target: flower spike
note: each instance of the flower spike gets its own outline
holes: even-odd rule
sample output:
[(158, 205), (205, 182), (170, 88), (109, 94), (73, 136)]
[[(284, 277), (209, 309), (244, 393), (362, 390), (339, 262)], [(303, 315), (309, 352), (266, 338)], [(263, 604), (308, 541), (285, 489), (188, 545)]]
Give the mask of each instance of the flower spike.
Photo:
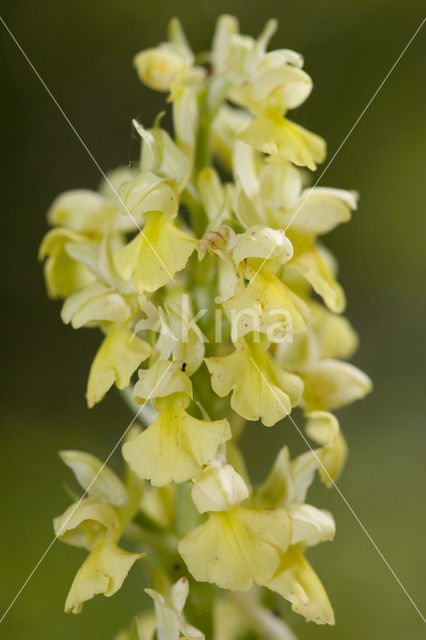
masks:
[[(163, 93), (171, 118), (161, 110), (153, 122), (131, 121), (141, 147), (138, 162), (106, 174), (98, 189), (68, 190), (53, 201), (47, 216), (50, 227), (39, 248), (49, 297), (62, 300), (61, 320), (70, 327), (99, 329), (104, 336), (90, 368), (86, 397), (92, 408), (115, 386), (134, 415), (121, 447), (125, 467), (122, 477), (93, 455), (77, 450), (61, 451), (61, 458), (76, 476), (71, 503), (53, 522), (57, 539), (88, 552), (70, 588), (64, 609), (77, 614), (97, 593), (110, 597), (121, 588), (132, 565), (146, 555), (144, 586), (150, 605), (115, 640), (172, 640), (261, 638), (296, 640), (294, 632), (282, 618), (290, 610), (317, 624), (335, 624), (334, 613), (323, 584), (305, 556), (306, 550), (334, 538), (336, 526), (331, 512), (308, 503), (308, 490), (317, 477), (327, 486), (333, 486), (347, 459), (348, 447), (335, 411), (368, 394), (373, 386), (368, 376), (348, 362), (358, 345), (358, 336), (345, 317), (346, 295), (338, 278), (337, 260), (324, 245), (324, 235), (350, 220), (359, 200), (356, 192), (316, 185), (312, 173), (327, 155), (324, 138), (295, 123), (289, 113), (307, 100), (314, 86), (299, 52), (269, 48), (279, 22), (270, 19), (257, 37), (244, 35), (235, 16), (219, 16), (210, 52), (194, 53), (177, 17), (170, 20), (166, 40), (133, 57), (137, 76), (147, 87)], [(256, 433), (261, 456), (263, 426), (274, 427), (283, 437), (268, 475), (258, 486), (251, 479), (239, 441), (246, 427)], [(295, 408), (302, 409), (306, 435), (314, 444), (292, 459), (286, 441), (286, 421)]]

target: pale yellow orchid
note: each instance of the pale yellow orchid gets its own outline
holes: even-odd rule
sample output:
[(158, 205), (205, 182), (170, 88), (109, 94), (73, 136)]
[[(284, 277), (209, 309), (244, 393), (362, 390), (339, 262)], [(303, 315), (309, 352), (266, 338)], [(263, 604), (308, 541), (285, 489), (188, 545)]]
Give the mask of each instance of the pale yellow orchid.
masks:
[(227, 420), (200, 420), (192, 416), (184, 410), (189, 406), (189, 398), (178, 394), (173, 394), (161, 402), (157, 400), (159, 408), (159, 417), (141, 434), (123, 446), (123, 457), (136, 474), (141, 478), (149, 479), (154, 486), (163, 486), (173, 482), (180, 483), (197, 476), (203, 466), (212, 462), (220, 445), (231, 437), (230, 427)]
[[(307, 492), (317, 473), (325, 486), (333, 486), (346, 461), (348, 449), (337, 418), (331, 412), (369, 394), (372, 384), (367, 375), (347, 362), (357, 347), (357, 334), (344, 316), (345, 294), (337, 278), (337, 261), (322, 243), (323, 236), (350, 218), (357, 205), (356, 192), (313, 185), (310, 175), (326, 157), (326, 141), (288, 118), (287, 113), (307, 100), (313, 86), (301, 55), (288, 49), (266, 50), (278, 24), (270, 19), (257, 39), (240, 33), (237, 19), (226, 14), (218, 19), (211, 52), (193, 53), (177, 18), (170, 22), (167, 41), (136, 55), (134, 62), (140, 80), (149, 87), (166, 93), (174, 131), (161, 127), (163, 111), (150, 123), (132, 122), (140, 143), (140, 161), (106, 174), (99, 188), (67, 191), (55, 200), (47, 213), (50, 229), (40, 247), (49, 297), (64, 299), (60, 318), (74, 328), (99, 328), (104, 336), (90, 369), (86, 396), (91, 408), (115, 385), (135, 415), (121, 447), (126, 466), (124, 482), (97, 457), (74, 449), (60, 453), (85, 493), (53, 521), (56, 538), (89, 551), (71, 586), (64, 608), (77, 614), (95, 594), (113, 595), (120, 587), (133, 564), (146, 553), (153, 608), (116, 636), (117, 640), (192, 640), (207, 637), (216, 640), (237, 640), (244, 635), (273, 640), (295, 640), (294, 632), (281, 618), (289, 608), (316, 624), (334, 624), (334, 613), (322, 583), (305, 556), (310, 548), (335, 536), (333, 515), (307, 502)], [(265, 482), (253, 485), (239, 441), (248, 421), (260, 421), (268, 427), (285, 420), (296, 407), (303, 409), (306, 435), (315, 443), (292, 460), (284, 440)], [(272, 602), (278, 603), (277, 616), (269, 609)]]
[(145, 589), (145, 592), (154, 600), (156, 619), (156, 627), (158, 640), (177, 640), (183, 636), (189, 640), (198, 638), (203, 639), (205, 638), (204, 634), (198, 629), (188, 623), (185, 618), (183, 611), (189, 592), (189, 585), (187, 577), (183, 577), (166, 590), (165, 594), (159, 592), (153, 589)]
[(101, 400), (110, 387), (115, 383), (120, 390), (128, 386), (131, 376), (139, 366), (151, 353), (151, 347), (145, 342), (134, 336), (127, 325), (123, 324), (111, 327), (98, 350), (90, 370), (87, 388), (87, 398), (88, 406), (92, 407)]
[(46, 234), (40, 247), (39, 254), (40, 259), (46, 259), (44, 270), (46, 285), (49, 297), (54, 298), (66, 298), (95, 280), (94, 276), (85, 266), (74, 261), (67, 251), (67, 247), (72, 243), (76, 243), (80, 244), (86, 241), (85, 237), (73, 231), (63, 228), (60, 228), (52, 230)]
[(147, 222), (143, 230), (127, 245), (118, 251), (115, 256), (115, 265), (120, 275), (126, 280), (133, 278), (133, 287), (138, 294), (155, 291), (174, 279), (175, 274), (185, 268), (187, 262), (196, 247), (196, 240), (191, 236), (174, 225), (170, 217), (163, 213), (154, 211), (146, 215)]
[(303, 389), (303, 383), (300, 378), (281, 369), (265, 352), (262, 346), (258, 344), (249, 336), (241, 340), (240, 345), (235, 352), (227, 356), (216, 358), (207, 358), (205, 361), (210, 373), (213, 390), (221, 397), (226, 396), (232, 389), (231, 408), (248, 420), (260, 420), (267, 426), (272, 426), (291, 412), (291, 407), (298, 405)]
[(116, 593), (121, 587), (129, 571), (133, 565), (143, 555), (127, 552), (119, 548), (110, 539), (101, 542), (94, 548), (76, 574), (65, 604), (65, 612), (80, 613), (82, 609), (84, 602), (99, 594), (109, 597)]
[(129, 571), (135, 562), (145, 554), (131, 553), (119, 548), (117, 543), (129, 518), (134, 512), (133, 501), (137, 505), (140, 494), (140, 487), (126, 487), (114, 472), (94, 456), (81, 451), (67, 451), (61, 453), (62, 460), (71, 468), (80, 484), (85, 490), (83, 497), (73, 504), (60, 516), (54, 519), (55, 536), (62, 541), (71, 545), (88, 549), (90, 553), (77, 572), (67, 597), (65, 605), (65, 612), (80, 613), (85, 602), (98, 594), (103, 594), (108, 597), (117, 592), (121, 587)]
[(150, 397), (154, 399), (159, 414), (157, 419), (143, 432), (123, 445), (123, 457), (139, 478), (149, 479), (154, 486), (165, 486), (172, 482), (180, 483), (197, 476), (204, 465), (211, 464), (220, 445), (231, 437), (228, 420), (200, 420), (190, 415), (186, 410), (189, 406), (192, 394), (192, 385), (187, 375), (164, 361), (158, 361), (152, 368), (140, 372), (140, 379), (134, 390), (134, 396), (137, 402), (143, 403), (151, 389)]

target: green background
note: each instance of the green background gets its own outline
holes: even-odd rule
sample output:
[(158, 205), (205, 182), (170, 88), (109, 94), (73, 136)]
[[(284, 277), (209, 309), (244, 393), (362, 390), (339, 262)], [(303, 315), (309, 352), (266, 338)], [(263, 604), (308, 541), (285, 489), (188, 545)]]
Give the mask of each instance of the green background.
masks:
[[(375, 392), (365, 400), (338, 413), (351, 450), (339, 487), (417, 604), (424, 605), (424, 457), (425, 437), (422, 422), (425, 411), (421, 346), (426, 314), (422, 285), (424, 281), (424, 73), (425, 33), (420, 32), (328, 170), (321, 184), (360, 190), (360, 206), (351, 223), (333, 232), (327, 242), (340, 260), (340, 277), (349, 298), (347, 314), (359, 332), (362, 344), (353, 361), (373, 377)], [(89, 412), (83, 401), (87, 371), (101, 335), (91, 330), (75, 332), (59, 321), (60, 304), (47, 301), (36, 249), (46, 229), (45, 211), (54, 197), (64, 189), (96, 186), (100, 174), (5, 30), (1, 38), (3, 74), (2, 146), (5, 151), (2, 198), (4, 274), (1, 295), (6, 321), (3, 330), (2, 432), (0, 502), (2, 511), (0, 605), (4, 611), (52, 539), (51, 517), (62, 512), (69, 502), (63, 485), (72, 478), (55, 454), (61, 448), (79, 448), (106, 457), (132, 416), (113, 391), (100, 406)], [(338, 2), (331, 0), (161, 2), (94, 0), (64, 2), (15, 0), (6, 4), (3, 17), (102, 167), (107, 170), (137, 157), (137, 142), (131, 135), (130, 118), (138, 116), (149, 126), (165, 96), (149, 92), (138, 82), (130, 61), (136, 52), (163, 39), (168, 18), (178, 14), (195, 49), (208, 48), (216, 16), (225, 11), (239, 16), (244, 33), (257, 34), (268, 17), (277, 16), (281, 26), (271, 45), (302, 51), (315, 84), (313, 96), (290, 116), (327, 139), (331, 157), (422, 20), (421, 3), (384, 0)], [(337, 538), (312, 550), (310, 557), (323, 580), (336, 611), (337, 627), (321, 629), (293, 614), (288, 617), (299, 638), (375, 640), (425, 637), (421, 619), (337, 492), (316, 486), (310, 495), (314, 504), (332, 510), (337, 520)], [(141, 577), (134, 568), (120, 593), (108, 600), (100, 596), (86, 605), (81, 616), (63, 615), (63, 604), (73, 576), (85, 554), (56, 542), (0, 627), (0, 637), (10, 639), (108, 639), (145, 603)], [(289, 420), (272, 430), (251, 424), (243, 441), (254, 479), (261, 479), (278, 447), (287, 441), (295, 453), (303, 447)]]

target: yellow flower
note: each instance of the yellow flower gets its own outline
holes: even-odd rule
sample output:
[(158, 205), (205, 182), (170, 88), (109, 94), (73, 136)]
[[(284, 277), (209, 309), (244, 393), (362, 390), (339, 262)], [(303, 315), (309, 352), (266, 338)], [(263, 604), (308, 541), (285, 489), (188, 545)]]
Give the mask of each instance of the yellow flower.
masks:
[(347, 359), (351, 357), (355, 351), (358, 345), (358, 338), (356, 333), (346, 318), (331, 313), (318, 304), (314, 303), (311, 305), (312, 329), (315, 334), (318, 343), (319, 355), (321, 359), (336, 358)]
[(335, 313), (341, 313), (344, 311), (346, 304), (345, 294), (342, 288), (335, 278), (333, 271), (335, 264), (331, 257), (331, 254), (323, 247), (302, 243), (298, 245), (294, 243), (295, 251), (295, 255), (289, 266), (294, 269), (308, 281), (316, 293), (321, 296), (329, 309)]
[(213, 121), (211, 130), (212, 136), (212, 144), (213, 150), (219, 161), (222, 166), (231, 173), (233, 168), (233, 158), (235, 145), (238, 135), (252, 122), (253, 117), (243, 109), (236, 109), (225, 103), (219, 110), (216, 117)]
[(317, 455), (321, 450), (302, 454), (290, 461), (288, 449), (284, 447), (279, 453), (271, 471), (266, 480), (256, 492), (254, 497), (257, 505), (271, 504), (275, 506), (283, 505), (287, 507), (291, 525), (291, 544), (286, 552), (280, 554), (280, 563), (272, 578), (265, 583), (266, 586), (291, 602), (294, 611), (319, 624), (334, 624), (334, 615), (326, 593), (318, 577), (303, 555), (304, 548), (333, 538), (335, 531), (334, 521), (330, 514), (304, 503), (307, 490), (312, 482), (315, 471), (319, 466)]
[(79, 613), (85, 601), (90, 599), (99, 593), (109, 596), (113, 595), (121, 586), (127, 574), (134, 562), (145, 554), (129, 553), (119, 548), (117, 543), (125, 527), (138, 509), (141, 493), (141, 486), (130, 478), (126, 487), (111, 469), (89, 454), (79, 451), (63, 451), (60, 456), (71, 469), (89, 497), (80, 499), (69, 507), (62, 515), (54, 519), (55, 535), (62, 541), (71, 545), (88, 549), (90, 553), (76, 574), (67, 598), (65, 606), (65, 612)]
[(253, 498), (255, 504), (261, 507), (270, 506), (274, 507), (281, 506), (287, 507), (292, 504), (301, 504), (305, 502), (307, 491), (313, 481), (315, 472), (318, 467), (318, 461), (314, 453), (310, 451), (302, 454), (290, 461), (290, 457), (288, 447), (284, 446), (279, 452), (269, 473), (265, 481), (255, 490)]
[(125, 208), (124, 215), (128, 212), (133, 216), (137, 216), (137, 220), (141, 221), (144, 214), (154, 211), (162, 212), (172, 217), (177, 214), (178, 207), (178, 203), (175, 191), (163, 178), (149, 171), (143, 171), (137, 175), (134, 179), (123, 183), (120, 188), (120, 195)]
[(194, 158), (196, 143), (196, 138), (199, 122), (199, 113), (197, 88), (190, 86), (179, 86), (174, 88), (173, 99), (173, 125), (178, 146), (183, 150), (192, 163)]
[(322, 445), (316, 452), (324, 468), (320, 467), (319, 472), (321, 479), (326, 485), (331, 486), (333, 481), (337, 478), (343, 467), (347, 456), (347, 446), (344, 438), (339, 426), (339, 422), (333, 414), (323, 411), (315, 411), (307, 415), (306, 434), (318, 443)]
[(67, 191), (63, 193), (55, 199), (48, 211), (47, 216), (49, 223), (56, 226), (62, 226), (79, 233), (84, 233), (93, 234), (97, 236), (105, 225), (111, 224), (115, 209), (110, 203), (106, 202), (103, 196), (99, 193), (86, 189)]
[(108, 172), (101, 182), (98, 192), (86, 189), (81, 189), (66, 191), (56, 198), (49, 209), (47, 215), (49, 224), (67, 229), (84, 235), (87, 240), (97, 240), (109, 231), (130, 231), (134, 229), (135, 223), (131, 218), (122, 215), (122, 203), (118, 194), (124, 184), (135, 179), (135, 170), (128, 167), (121, 167), (111, 172)]
[[(137, 121), (133, 119), (133, 125), (141, 137), (142, 141), (141, 158), (140, 167), (143, 174), (150, 173), (154, 174), (164, 179), (170, 185), (179, 192), (183, 189), (189, 177), (190, 172), (192, 168), (188, 157), (177, 145), (166, 131), (156, 124), (152, 129), (147, 130)], [(159, 210), (163, 210), (161, 206)]]
[(164, 594), (152, 589), (145, 589), (145, 591), (154, 601), (157, 625), (157, 635), (159, 640), (178, 640), (181, 632), (189, 640), (204, 639), (204, 634), (186, 621), (183, 611), (189, 592), (189, 585), (187, 577), (182, 577), (175, 583), (170, 588), (166, 589)]
[(234, 260), (237, 265), (252, 258), (276, 262), (278, 264), (283, 264), (291, 260), (293, 253), (293, 247), (290, 241), (286, 236), (284, 230), (280, 229), (275, 229), (262, 225), (252, 225), (245, 232), (236, 236), (232, 254)]
[(333, 625), (335, 622), (333, 610), (323, 586), (315, 572), (303, 555), (303, 546), (296, 545), (280, 556), (280, 564), (272, 579), (268, 580), (265, 586), (278, 593), (283, 597), (290, 601), (293, 611), (302, 615), (309, 621), (313, 621), (319, 624), (328, 624)]
[(131, 376), (138, 367), (151, 353), (151, 348), (149, 344), (132, 335), (128, 325), (119, 325), (111, 328), (100, 346), (94, 359), (90, 370), (86, 394), (88, 406), (92, 407), (101, 400), (110, 387), (115, 383), (120, 390), (128, 386)]
[(152, 400), (167, 397), (173, 394), (182, 394), (192, 398), (192, 384), (190, 378), (177, 366), (166, 360), (160, 359), (154, 365), (146, 369), (142, 369), (138, 371), (139, 380), (135, 385), (133, 391), (133, 398), (136, 403), (142, 404), (148, 399)]
[(218, 21), (213, 41), (212, 59), (215, 72), (220, 75), (224, 75), (229, 84), (227, 95), (230, 100), (255, 112), (272, 107), (282, 112), (300, 105), (308, 96), (312, 87), (312, 80), (301, 68), (303, 61), (301, 55), (287, 49), (266, 53), (267, 44), (278, 26), (275, 20), (270, 20), (257, 40), (238, 34), (238, 21), (231, 16), (221, 16)]
[(183, 367), (186, 373), (190, 376), (197, 370), (202, 363), (205, 349), (204, 344), (206, 338), (195, 322), (194, 308), (191, 297), (187, 294), (182, 294), (180, 290), (176, 288), (168, 293), (166, 303), (162, 306), (156, 306), (150, 301), (141, 305), (141, 311), (147, 316), (136, 324), (134, 331), (136, 333), (145, 329), (150, 329), (159, 334), (154, 347), (154, 352), (160, 359), (168, 360), (171, 355), (177, 368)]
[(113, 541), (107, 538), (99, 543), (90, 554), (77, 572), (66, 600), (65, 607), (65, 612), (80, 613), (83, 607), (84, 602), (99, 594), (103, 594), (108, 598), (120, 589), (130, 569), (137, 559), (141, 558), (144, 554), (130, 553), (118, 548)]
[(289, 225), (293, 230), (310, 235), (318, 235), (328, 233), (339, 224), (348, 222), (351, 217), (351, 210), (356, 210), (358, 197), (356, 192), (339, 189), (320, 187), (306, 189), (300, 192), (296, 200), (288, 207), (277, 208), (274, 212), (275, 221), (285, 227)]
[(162, 399), (157, 397), (156, 401), (159, 411), (159, 416), (146, 430), (123, 446), (123, 457), (139, 478), (149, 479), (154, 486), (164, 486), (173, 482), (180, 483), (195, 477), (199, 474), (203, 466), (212, 462), (220, 445), (231, 437), (230, 427), (227, 420), (219, 420), (213, 421), (196, 419), (185, 411), (191, 400), (186, 393), (179, 392)]
[(169, 42), (163, 43), (158, 47), (145, 50), (137, 54), (134, 59), (134, 63), (140, 80), (149, 87), (158, 91), (169, 91), (178, 78), (188, 72), (194, 61), (194, 57), (178, 20), (175, 18), (169, 22)]
[(269, 340), (276, 342), (289, 337), (294, 332), (304, 331), (309, 317), (309, 310), (304, 301), (300, 298), (277, 277), (263, 269), (262, 272), (253, 277), (243, 291), (225, 301), (223, 305), (225, 310), (230, 314), (233, 331), (233, 340), (238, 339), (251, 332), (257, 331), (267, 334)]
[(82, 235), (67, 229), (60, 228), (49, 231), (45, 236), (40, 246), (39, 255), (40, 261), (47, 257), (44, 269), (45, 278), (48, 294), (53, 299), (60, 298), (64, 298), (79, 290), (87, 284), (94, 281), (94, 277), (91, 273), (85, 266), (74, 261), (67, 251), (67, 245), (87, 242), (86, 238)]
[(212, 513), (207, 522), (189, 532), (178, 544), (179, 552), (196, 581), (205, 581), (216, 584), (223, 589), (247, 591), (255, 584), (263, 585), (273, 577), (280, 564), (280, 552), (285, 552), (290, 544), (291, 532), (290, 519), (285, 509), (254, 509), (237, 506), (229, 511)]
[(184, 56), (180, 52), (164, 47), (159, 47), (155, 49), (148, 49), (136, 55), (134, 59), (134, 63), (140, 80), (149, 87), (158, 91), (169, 91), (178, 75), (185, 71), (187, 67), (187, 63)]
[(68, 297), (62, 308), (61, 315), (62, 321), (66, 324), (71, 323), (72, 327), (76, 329), (85, 325), (94, 326), (103, 322), (124, 322), (130, 318), (132, 309), (126, 300), (118, 291), (99, 282), (94, 282)]
[(62, 460), (73, 472), (76, 478), (84, 490), (87, 491), (88, 495), (102, 501), (113, 505), (119, 507), (123, 506), (128, 499), (128, 494), (126, 488), (120, 478), (107, 466), (96, 457), (91, 454), (82, 451), (68, 450), (59, 453)]
[(304, 377), (305, 385), (303, 401), (307, 411), (326, 410), (337, 409), (363, 397), (372, 390), (372, 384), (370, 379), (367, 375), (351, 364), (331, 359), (319, 361)]
[(335, 523), (333, 517), (328, 511), (318, 509), (310, 504), (292, 504), (288, 506), (288, 513), (290, 517), (292, 528), (291, 545), (302, 543), (307, 546), (314, 546), (321, 542), (327, 541), (333, 539), (335, 532)]
[(311, 301), (309, 305), (311, 313), (311, 320), (305, 333), (300, 333), (293, 336), (292, 342), (284, 342), (278, 345), (275, 353), (277, 363), (289, 370), (298, 373), (307, 372), (322, 359), (337, 358), (345, 359), (351, 357), (358, 345), (357, 335), (346, 318), (332, 313), (317, 303)]
[[(201, 366), (205, 350), (205, 343), (207, 339), (194, 321), (193, 307), (187, 296), (183, 296), (182, 299), (174, 301), (171, 296), (169, 302), (164, 305), (165, 314), (162, 314), (162, 323), (163, 329), (167, 329), (159, 338), (156, 347), (163, 357), (169, 357), (171, 354), (177, 366), (184, 367), (185, 372), (190, 376)], [(162, 338), (165, 340), (162, 345)]]
[(243, 479), (234, 469), (231, 464), (224, 464), (220, 466), (215, 464), (204, 469), (195, 480), (191, 495), (193, 501), (199, 513), (218, 511), (229, 511), (236, 505), (244, 501), (249, 495), (249, 491), (246, 484)]
[(302, 180), (300, 171), (289, 162), (265, 162), (258, 151), (241, 140), (236, 140), (233, 155), (233, 170), (236, 177), (236, 188), (234, 194), (234, 206), (237, 217), (243, 226), (247, 227), (257, 224), (264, 224), (269, 226), (281, 228), (286, 226), (283, 222), (282, 217), (286, 211), (293, 208), (297, 202), (302, 188)]
[(62, 515), (54, 518), (54, 527), (55, 535), (62, 541), (73, 546), (85, 548), (91, 550), (99, 537), (104, 535), (106, 531), (114, 532), (118, 532), (119, 528), (119, 519), (116, 511), (111, 505), (100, 501), (93, 497), (89, 497), (72, 504)]
[(206, 358), (205, 361), (211, 375), (212, 389), (221, 397), (225, 397), (232, 389), (231, 408), (247, 420), (260, 420), (267, 426), (272, 426), (291, 412), (291, 407), (298, 405), (303, 389), (303, 383), (300, 378), (281, 369), (267, 354), (262, 347), (253, 340), (248, 338), (241, 341), (238, 349), (230, 355), (217, 358)]
[(136, 236), (130, 243), (118, 251), (115, 256), (115, 264), (118, 272), (127, 281), (133, 276), (133, 285), (137, 293), (150, 292), (155, 291), (172, 280), (177, 272), (183, 270), (196, 245), (197, 241), (174, 225), (170, 217), (158, 212), (152, 212), (146, 215), (147, 223), (143, 231)]
[(289, 109), (295, 108), (304, 102), (311, 92), (312, 88), (312, 81), (308, 74), (300, 68), (302, 60), (297, 58), (298, 54), (291, 51), (277, 51), (267, 54), (259, 64), (252, 82), (251, 87), (246, 85), (232, 92), (234, 99), (237, 104), (245, 105), (253, 111), (273, 109), (280, 113), (284, 113)]
[(326, 148), (325, 141), (319, 136), (308, 131), (299, 125), (286, 119), (276, 112), (271, 111), (266, 115), (261, 115), (240, 134), (240, 139), (256, 149), (281, 162), (289, 161), (299, 166), (305, 166), (314, 171), (318, 163), (322, 163), (326, 155)]
[[(121, 536), (154, 550), (150, 565), (153, 588), (144, 590), (153, 599), (155, 612), (138, 616), (133, 627), (118, 634), (119, 639), (170, 640), (204, 638), (203, 632), (187, 623), (183, 610), (189, 595), (189, 577), (177, 578), (176, 550), (192, 575), (190, 607), (201, 618), (213, 612), (208, 638), (227, 640), (246, 635), (295, 640), (292, 630), (262, 604), (275, 601), (277, 593), (290, 602), (292, 610), (319, 624), (334, 624), (334, 614), (323, 585), (304, 555), (308, 548), (335, 537), (333, 515), (305, 502), (317, 471), (323, 483), (331, 486), (344, 465), (348, 449), (333, 411), (371, 391), (370, 378), (342, 360), (350, 357), (358, 344), (356, 334), (342, 314), (346, 303), (334, 258), (317, 239), (349, 219), (358, 202), (356, 192), (320, 187), (306, 188), (306, 168), (313, 171), (326, 158), (325, 140), (286, 118), (288, 110), (300, 106), (313, 89), (299, 53), (284, 49), (266, 51), (278, 22), (269, 20), (257, 39), (240, 34), (237, 19), (227, 15), (219, 17), (211, 51), (194, 55), (177, 18), (169, 22), (168, 41), (137, 55), (134, 61), (139, 78), (149, 87), (168, 93), (167, 102), (172, 105), (173, 137), (160, 126), (161, 112), (150, 129), (133, 120), (141, 147), (140, 162), (107, 175), (96, 192), (84, 189), (65, 192), (49, 208), (48, 222), (59, 227), (48, 233), (41, 246), (49, 295), (65, 299), (60, 317), (74, 328), (98, 326), (105, 335), (91, 366), (86, 394), (89, 407), (95, 406), (115, 383), (140, 422), (131, 428), (121, 450), (127, 464), (124, 482), (95, 456), (74, 450), (60, 452), (85, 494), (54, 521), (55, 537), (90, 553), (75, 576), (64, 609), (78, 613), (85, 602), (99, 593), (109, 596), (118, 590), (139, 555), (119, 548)], [(248, 420), (272, 426), (290, 414), (299, 405), (306, 416), (305, 432), (316, 446), (292, 459), (286, 446), (282, 447), (263, 483), (253, 489), (238, 440)], [(217, 595), (218, 590), (195, 582), (207, 582), (235, 593)], [(229, 402), (229, 419), (216, 419)], [(217, 172), (214, 159), (223, 165), (229, 176)], [(276, 592), (265, 598), (264, 587)], [(209, 341), (209, 356), (201, 367)]]

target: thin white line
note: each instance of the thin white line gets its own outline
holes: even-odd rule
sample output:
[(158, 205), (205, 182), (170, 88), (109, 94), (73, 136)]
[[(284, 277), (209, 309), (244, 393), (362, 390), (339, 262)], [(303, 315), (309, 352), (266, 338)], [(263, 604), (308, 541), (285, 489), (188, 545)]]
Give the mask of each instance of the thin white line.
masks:
[(54, 537), (29, 575), (5, 611), (0, 619), (0, 624), (1, 624), (37, 570), (58, 538), (61, 534), (61, 531), (65, 529), (69, 521), (87, 494), (99, 475), (105, 467), (113, 455), (142, 410), (148, 402), (163, 378), (174, 362), (174, 358), (163, 373), (145, 401), (141, 406), (108, 456), (76, 504), (74, 508), (58, 532)]
[[(349, 131), (344, 138), (316, 181), (299, 204), (290, 220), (283, 230), (286, 231), (298, 214), (306, 201), (309, 197), (335, 159), (342, 148), (378, 94), (389, 77), (417, 35), (425, 22), (426, 18), (424, 18), (388, 72), (362, 111)], [(277, 242), (271, 249), (251, 280), (254, 280), (275, 248), (277, 244)]]
[(0, 15), (0, 20), (14, 42), (49, 95), (74, 133), (113, 192), (138, 229), (141, 233), (149, 246), (171, 279), (175, 282), (173, 275), (169, 271), (161, 258), (131, 212), (125, 204), (92, 153), (78, 132), (61, 106), (58, 102), (37, 70), (1, 16)]
[[(311, 446), (303, 433), (293, 419), (289, 413), (287, 417), (288, 417), (314, 456), (316, 460), (321, 467), (330, 482), (334, 487), (369, 540), (405, 594), (421, 618), (425, 624), (426, 620), (419, 608), (414, 601), (377, 545), (352, 507), (330, 475), (315, 451)], [(250, 358), (257, 370), (264, 380), (282, 408), (285, 409), (285, 408), (280, 399), (267, 379), (259, 368), (254, 359), (250, 355)]]

